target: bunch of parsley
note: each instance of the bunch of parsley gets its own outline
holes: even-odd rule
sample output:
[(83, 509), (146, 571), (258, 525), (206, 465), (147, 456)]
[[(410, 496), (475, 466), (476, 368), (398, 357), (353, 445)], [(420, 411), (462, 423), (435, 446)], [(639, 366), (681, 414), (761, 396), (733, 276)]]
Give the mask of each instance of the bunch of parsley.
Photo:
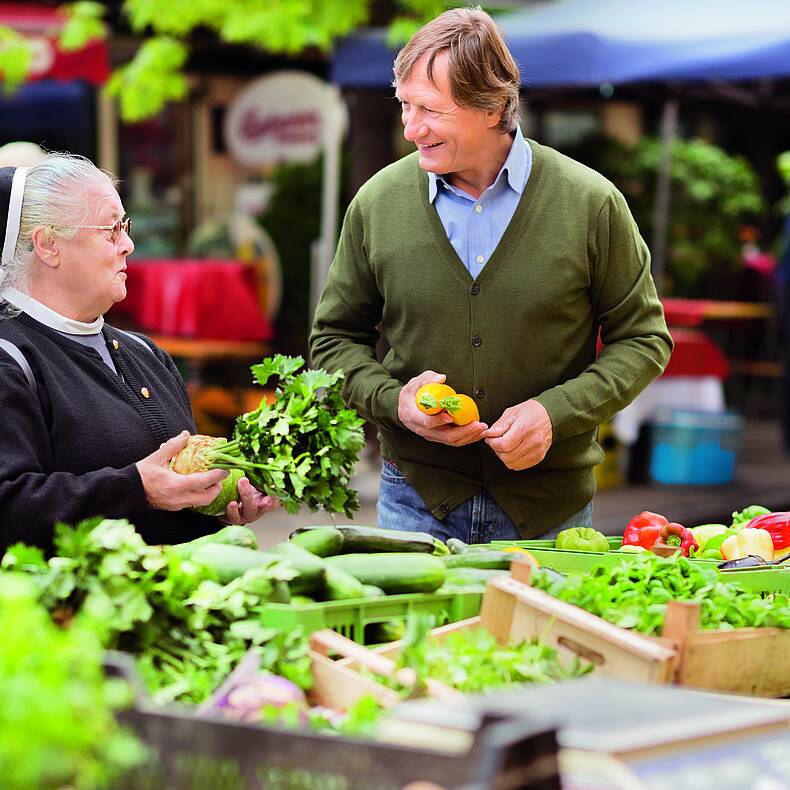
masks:
[(571, 574), (563, 578), (536, 572), (533, 585), (553, 596), (584, 609), (619, 626), (649, 634), (661, 633), (667, 604), (670, 600), (697, 601), (701, 604), (701, 628), (726, 630), (734, 628), (768, 626), (790, 628), (790, 601), (787, 596), (778, 594), (767, 598), (724, 579), (716, 569), (698, 565), (679, 555), (665, 558), (646, 552), (622, 559), (615, 567), (596, 566), (583, 574)]
[(343, 372), (328, 373), (320, 369), (307, 369), (297, 373), (304, 363), (303, 358), (277, 355), (251, 367), (255, 381), (263, 387), (275, 376), (279, 380), (273, 404), (263, 399), (258, 408), (239, 417), (231, 440), (207, 452), (205, 457), (214, 468), (241, 469), (257, 489), (278, 497), (290, 514), (296, 513), (304, 503), (313, 511), (322, 508), (329, 512), (342, 512), (349, 518), (359, 507), (357, 492), (349, 488), (350, 478), (364, 444), (363, 419), (352, 409), (346, 406), (341, 395)]
[(2, 562), (3, 568), (31, 573), (39, 591), (39, 600), (58, 624), (67, 625), (80, 613), (91, 618), (103, 646), (132, 653), (156, 700), (198, 703), (208, 697), (251, 646), (262, 651), (261, 666), (308, 688), (311, 682), (306, 642), (299, 632), (285, 633), (260, 625), (260, 612), (273, 595), (277, 583), (292, 578), (294, 571), (286, 562), (276, 560), (252, 569), (228, 584), (218, 584), (207, 569), (183, 560), (160, 546), (148, 546), (127, 520), (91, 519), (74, 526), (57, 525), (55, 537), (56, 556), (46, 561), (39, 549), (18, 545), (9, 549)]

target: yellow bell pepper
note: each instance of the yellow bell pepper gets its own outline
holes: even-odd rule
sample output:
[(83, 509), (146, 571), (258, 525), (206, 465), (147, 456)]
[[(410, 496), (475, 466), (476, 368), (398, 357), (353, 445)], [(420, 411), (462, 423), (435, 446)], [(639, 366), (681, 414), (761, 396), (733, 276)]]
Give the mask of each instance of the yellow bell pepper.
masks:
[(773, 541), (769, 532), (763, 529), (743, 529), (726, 539), (721, 546), (721, 553), (724, 560), (738, 559), (750, 555), (757, 555), (768, 561), (772, 561), (774, 557)]
[(523, 557), (537, 568), (541, 567), (540, 563), (536, 557), (530, 552), (522, 547), (514, 546), (509, 546), (503, 549), (505, 552), (516, 553), (525, 556)]

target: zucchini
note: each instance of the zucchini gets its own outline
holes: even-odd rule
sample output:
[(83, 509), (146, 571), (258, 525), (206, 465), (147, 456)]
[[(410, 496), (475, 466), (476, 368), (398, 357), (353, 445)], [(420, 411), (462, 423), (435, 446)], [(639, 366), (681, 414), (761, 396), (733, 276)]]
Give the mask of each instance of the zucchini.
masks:
[(340, 567), (363, 583), (378, 586), (388, 594), (423, 592), (433, 592), (443, 584), (446, 576), (446, 569), (442, 559), (424, 553), (394, 553), (371, 554), (367, 553), (345, 554), (327, 558), (324, 562), (329, 566)]
[(327, 565), (325, 569), (324, 590), (326, 600), (345, 600), (365, 597), (365, 589), (363, 584), (355, 577), (340, 567), (332, 565)]
[(365, 645), (383, 644), (402, 639), (405, 633), (405, 625), (403, 621), (397, 620), (369, 623), (365, 627), (363, 641)]
[(369, 598), (374, 598), (383, 597), (387, 595), (380, 587), (373, 585), (363, 584), (363, 593), (364, 597)]
[(459, 539), (455, 538), (451, 538), (447, 540), (446, 544), (451, 554), (461, 554), (465, 552), (469, 549), (469, 545), (465, 542)]
[(237, 546), (252, 549), (257, 549), (257, 540), (254, 532), (246, 526), (236, 525), (229, 525), (215, 533), (199, 537), (189, 542), (172, 545), (169, 550), (177, 555), (182, 559), (189, 560), (197, 548), (209, 544), (220, 544)]
[(283, 557), (274, 554), (261, 552), (255, 550), (233, 545), (217, 544), (204, 544), (196, 548), (191, 555), (191, 561), (214, 571), (220, 584), (225, 584), (242, 575), (250, 569), (271, 564), (275, 561), (282, 561)]
[(448, 570), (445, 585), (481, 584), (485, 584), (489, 579), (509, 574), (509, 571), (504, 569), (488, 569), (472, 567), (459, 567)]
[(289, 536), (290, 542), (303, 548), (320, 557), (325, 557), (335, 555), (341, 552), (343, 545), (343, 534), (333, 526), (318, 526), (298, 529)]
[(290, 593), (288, 582), (281, 580), (277, 580), (274, 584), (274, 588), (269, 600), (270, 602), (286, 604), (290, 603), (292, 599)]
[(410, 552), (432, 554), (447, 554), (448, 550), (444, 543), (427, 533), (384, 529), (373, 527), (358, 527), (349, 525), (337, 527), (343, 536), (342, 554), (359, 553)]
[(317, 603), (314, 599), (310, 597), (302, 595), (292, 595), (290, 599), (290, 605), (311, 605)]
[(323, 560), (302, 547), (285, 540), (271, 548), (271, 552), (283, 559), (288, 561), (297, 572), (297, 576), (289, 581), (290, 592), (298, 594), (310, 593), (320, 588), (325, 578), (325, 566)]
[(462, 554), (452, 555), (441, 558), (447, 568), (459, 568), (464, 567), (486, 569), (501, 569), (506, 570), (510, 568), (510, 563), (515, 557), (514, 553), (497, 551), (468, 551)]

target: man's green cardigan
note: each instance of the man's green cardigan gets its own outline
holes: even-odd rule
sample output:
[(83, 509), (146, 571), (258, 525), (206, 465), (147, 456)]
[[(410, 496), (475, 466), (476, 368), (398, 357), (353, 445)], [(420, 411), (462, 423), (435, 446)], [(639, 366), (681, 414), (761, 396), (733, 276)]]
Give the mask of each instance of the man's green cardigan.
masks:
[[(345, 395), (349, 403), (379, 428), (383, 457), (397, 463), (435, 517), (440, 518), (485, 486), (527, 539), (551, 529), (584, 507), (596, 492), (593, 468), (603, 457), (595, 438), (597, 426), (612, 417), (663, 371), (673, 347), (650, 272), (648, 252), (621, 193), (600, 174), (532, 140), (533, 168), (516, 212), (493, 255), (474, 282), (452, 247), (428, 194), (427, 174), (419, 168), (416, 152), (381, 170), (361, 188), (347, 211), (338, 247), (316, 315), (310, 342), (313, 365), (346, 372)], [(491, 426), (507, 407), (535, 398), (546, 408), (553, 424), (553, 443), (543, 462), (532, 468), (514, 473), (482, 442), (458, 448), (427, 441), (401, 426), (397, 413), (399, 391), (409, 379), (428, 369), (445, 374), (450, 387), (475, 397), (482, 420)], [(375, 359), (379, 323), (391, 349), (380, 363)], [(596, 354), (599, 328), (603, 349)]]

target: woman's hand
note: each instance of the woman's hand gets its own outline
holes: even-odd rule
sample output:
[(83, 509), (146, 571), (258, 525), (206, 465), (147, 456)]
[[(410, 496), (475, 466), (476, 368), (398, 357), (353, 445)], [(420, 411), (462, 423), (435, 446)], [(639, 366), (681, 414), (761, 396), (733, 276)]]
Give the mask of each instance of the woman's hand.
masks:
[(228, 504), (225, 514), (221, 520), (226, 524), (241, 525), (249, 523), (258, 519), (265, 513), (277, 508), (280, 504), (278, 498), (264, 494), (255, 489), (246, 477), (241, 477), (237, 486), (241, 501), (233, 501)]
[(220, 494), (222, 481), (228, 474), (227, 470), (217, 469), (185, 475), (174, 472), (169, 467), (170, 460), (188, 444), (189, 432), (185, 431), (161, 445), (159, 449), (136, 464), (148, 502), (151, 508), (169, 511), (177, 511), (191, 507), (208, 505)]

